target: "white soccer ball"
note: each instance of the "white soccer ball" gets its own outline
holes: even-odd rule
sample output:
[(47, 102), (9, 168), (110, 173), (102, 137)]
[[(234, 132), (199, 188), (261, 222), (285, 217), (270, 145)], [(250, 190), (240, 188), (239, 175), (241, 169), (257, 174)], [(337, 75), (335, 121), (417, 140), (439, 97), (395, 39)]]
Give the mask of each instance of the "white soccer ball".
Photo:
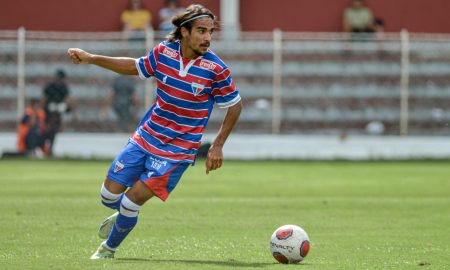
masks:
[(298, 263), (304, 259), (307, 255), (309, 251), (310, 246), (310, 242), (309, 238), (307, 234), (303, 229), (298, 226), (294, 225), (284, 225), (275, 230), (271, 237), (270, 245), (270, 249), (271, 253), (276, 260), (281, 263), (285, 264), (289, 264)]

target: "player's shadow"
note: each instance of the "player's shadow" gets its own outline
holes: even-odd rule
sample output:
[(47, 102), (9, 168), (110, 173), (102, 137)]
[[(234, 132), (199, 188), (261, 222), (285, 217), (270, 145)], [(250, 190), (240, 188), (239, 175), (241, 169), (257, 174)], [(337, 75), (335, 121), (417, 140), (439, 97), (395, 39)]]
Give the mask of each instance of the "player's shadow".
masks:
[(185, 260), (181, 259), (175, 260), (150, 259), (144, 258), (116, 258), (116, 260), (122, 261), (126, 261), (130, 262), (134, 261), (138, 261), (143, 262), (141, 261), (160, 263), (184, 263), (188, 264), (209, 265), (213, 265), (231, 267), (250, 267), (259, 268), (273, 265), (275, 263), (248, 263), (234, 260), (224, 261), (201, 260)]

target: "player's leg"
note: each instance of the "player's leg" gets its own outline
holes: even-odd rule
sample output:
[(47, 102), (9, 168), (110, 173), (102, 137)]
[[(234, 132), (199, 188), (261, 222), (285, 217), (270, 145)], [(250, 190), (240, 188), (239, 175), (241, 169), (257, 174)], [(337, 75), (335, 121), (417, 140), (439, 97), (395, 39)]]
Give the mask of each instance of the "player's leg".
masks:
[(148, 200), (154, 196), (154, 193), (144, 184), (140, 181), (136, 181), (133, 186), (129, 189), (123, 197), (120, 204), (120, 209), (114, 224), (106, 242), (104, 244), (114, 252), (120, 244), (127, 236), (136, 225), (137, 223), (139, 211), (142, 205)]
[[(127, 186), (118, 183), (110, 179), (106, 178), (102, 186), (101, 191), (101, 198), (102, 204), (114, 210), (119, 211), (120, 207), (120, 203), (124, 195), (124, 193), (127, 188)], [(98, 233), (98, 236), (103, 239), (106, 239), (111, 231), (112, 228), (118, 215), (118, 212), (116, 212), (105, 219), (104, 219), (100, 226)]]
[(117, 248), (137, 223), (139, 211), (141, 207), (144, 203), (155, 195), (165, 202), (170, 193), (175, 187), (179, 181), (182, 175), (187, 168), (189, 164), (176, 164), (157, 159), (151, 156), (149, 156), (146, 161), (146, 171), (140, 175), (140, 181), (136, 181), (123, 197), (121, 201), (120, 210), (114, 225), (104, 245), (114, 252)]
[[(124, 191), (134, 183), (145, 170), (146, 153), (145, 153), (136, 146), (130, 143), (129, 143), (116, 158), (112, 163), (108, 172), (107, 177), (102, 186), (101, 193), (102, 203), (106, 206), (115, 210), (120, 211), (120, 206), (124, 197)], [(98, 234), (100, 238), (107, 239), (114, 225), (119, 214), (118, 211), (104, 220), (100, 227)], [(104, 242), (91, 257), (91, 259), (110, 258), (114, 257), (114, 249), (108, 248)]]
[(111, 164), (107, 174), (107, 176), (102, 186), (101, 193), (102, 203), (109, 208), (119, 211), (120, 202), (126, 189), (132, 186), (133, 184), (145, 170), (146, 154), (138, 147), (131, 143), (128, 143)]
[(124, 193), (127, 188), (128, 187), (124, 185), (116, 182), (108, 178), (106, 178), (102, 186), (101, 191), (101, 196), (102, 204), (110, 208), (119, 211), (120, 201)]
[[(140, 181), (136, 181), (133, 185), (121, 199), (120, 204), (119, 212), (115, 215), (113, 224), (107, 240), (103, 242), (95, 253), (91, 257), (91, 259), (95, 259), (114, 258), (114, 254), (121, 243), (127, 236), (135, 226), (137, 224), (138, 214), (141, 206), (149, 199), (154, 196), (154, 193)], [(134, 201), (141, 203), (139, 204), (135, 203)]]
[[(125, 190), (133, 185), (133, 184), (145, 170), (146, 154), (138, 147), (131, 143), (129, 143), (119, 154), (112, 163), (107, 173), (107, 177), (102, 186), (101, 192), (102, 204), (117, 211), (120, 210), (120, 204), (124, 195)], [(114, 224), (118, 214), (118, 212), (116, 212), (104, 220), (101, 225), (98, 234), (100, 238), (105, 239), (107, 238)]]

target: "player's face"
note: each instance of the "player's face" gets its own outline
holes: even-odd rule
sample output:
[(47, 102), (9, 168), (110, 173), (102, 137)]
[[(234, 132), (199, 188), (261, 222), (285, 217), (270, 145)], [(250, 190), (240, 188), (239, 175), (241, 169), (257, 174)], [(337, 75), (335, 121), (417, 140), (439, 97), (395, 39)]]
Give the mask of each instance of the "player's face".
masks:
[(184, 37), (184, 41), (186, 42), (187, 55), (184, 56), (190, 58), (189, 56), (194, 58), (206, 54), (211, 42), (212, 36), (214, 29), (214, 23), (212, 19), (208, 17), (200, 18), (194, 21), (193, 26), (190, 32), (188, 30)]

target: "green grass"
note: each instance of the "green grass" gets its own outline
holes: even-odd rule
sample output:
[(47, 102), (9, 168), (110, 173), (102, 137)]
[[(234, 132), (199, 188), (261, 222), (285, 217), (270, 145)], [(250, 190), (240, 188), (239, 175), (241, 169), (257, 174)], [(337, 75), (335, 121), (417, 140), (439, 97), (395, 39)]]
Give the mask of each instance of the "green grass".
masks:
[[(0, 269), (223, 269), (450, 269), (450, 165), (445, 162), (225, 162), (223, 167), (207, 176), (202, 161), (189, 169), (166, 203), (153, 198), (141, 210), (138, 225), (121, 246), (114, 260), (92, 261), (88, 259), (101, 242), (96, 235), (99, 223), (113, 212), (101, 205), (99, 197), (100, 188), (109, 163), (100, 161), (46, 161), (0, 160)], [(285, 224), (297, 224), (304, 228), (311, 238), (312, 246), (307, 258), (298, 265), (282, 265), (275, 262), (268, 250), (270, 236), (277, 227)]]

